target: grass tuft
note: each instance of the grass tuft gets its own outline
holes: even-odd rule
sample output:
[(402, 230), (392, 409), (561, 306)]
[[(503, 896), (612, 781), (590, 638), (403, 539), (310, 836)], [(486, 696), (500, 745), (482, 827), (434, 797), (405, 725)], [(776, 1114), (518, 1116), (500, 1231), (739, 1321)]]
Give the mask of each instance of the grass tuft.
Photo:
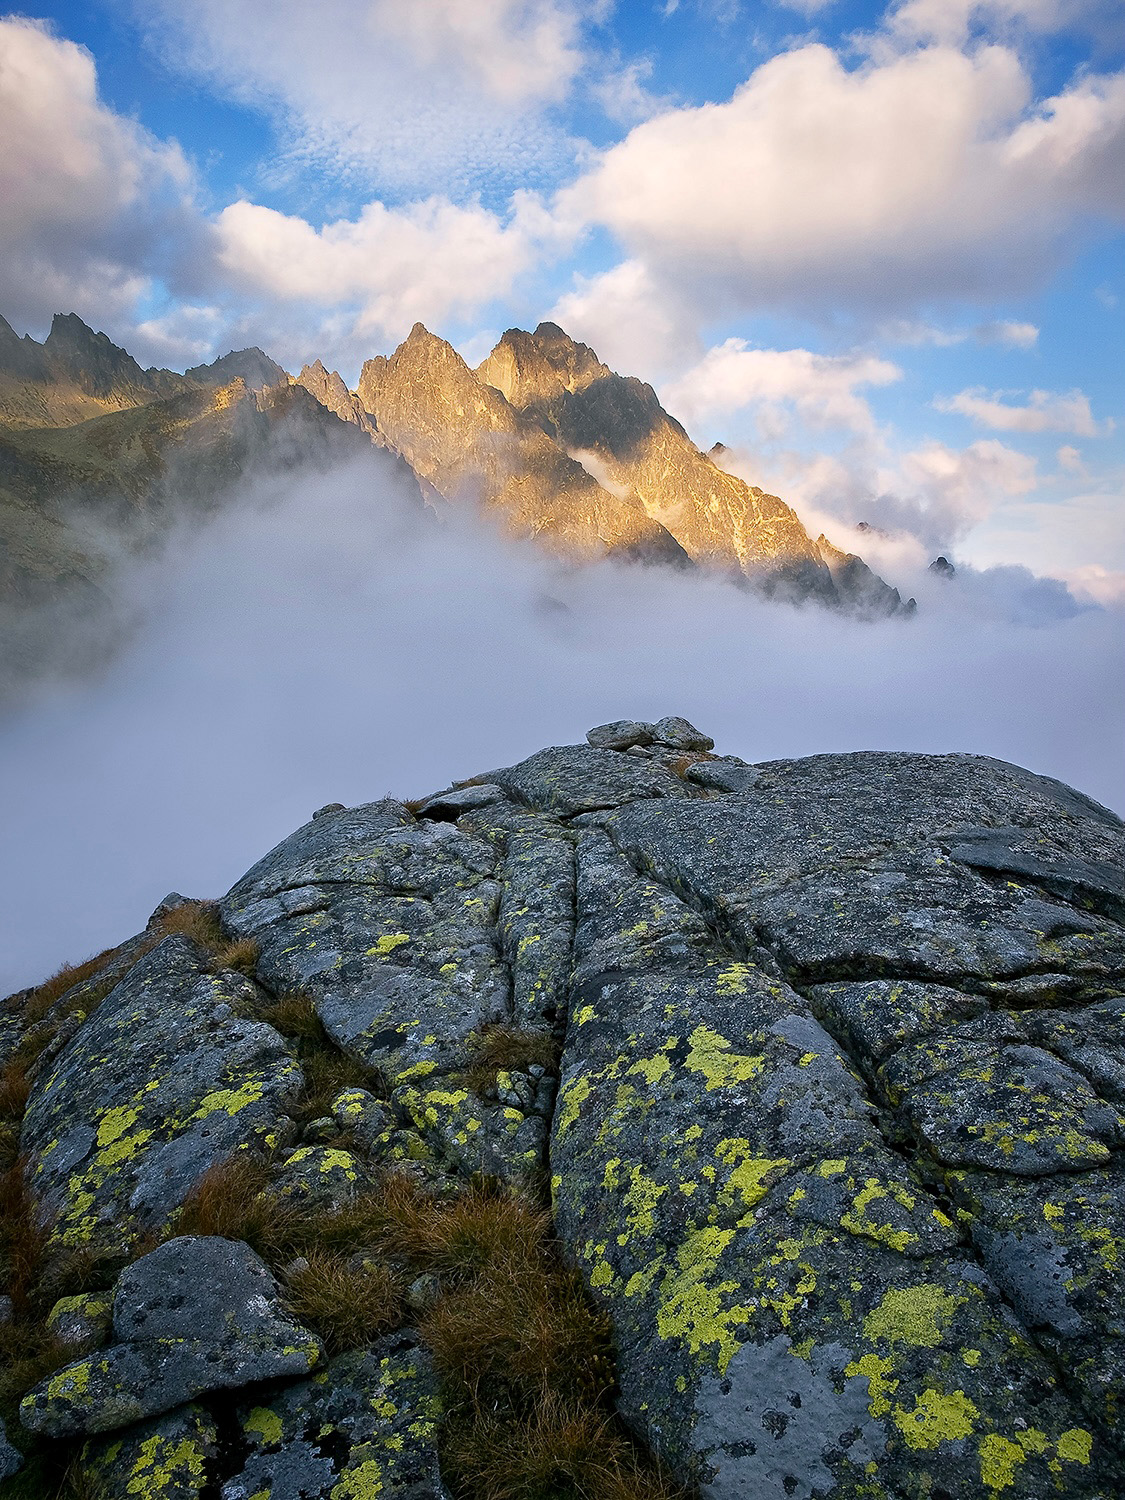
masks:
[(108, 949), (76, 965), (64, 964), (55, 973), (29, 993), (24, 1003), (24, 1017), (29, 1024), (35, 1024), (43, 1018), (59, 998), (76, 985), (94, 977), (104, 969), (120, 952), (120, 946)]
[(530, 1030), (498, 1024), (487, 1024), (469, 1038), (470, 1062), (465, 1074), (465, 1082), (470, 1089), (482, 1096), (489, 1090), (495, 1088), (497, 1075), (501, 1071), (525, 1071), (534, 1064), (552, 1072), (558, 1070), (559, 1044), (551, 1032)]
[(284, 1301), (294, 1317), (323, 1338), (330, 1354), (368, 1345), (403, 1322), (403, 1286), (401, 1277), (385, 1264), (359, 1256), (312, 1248), (284, 1273)]

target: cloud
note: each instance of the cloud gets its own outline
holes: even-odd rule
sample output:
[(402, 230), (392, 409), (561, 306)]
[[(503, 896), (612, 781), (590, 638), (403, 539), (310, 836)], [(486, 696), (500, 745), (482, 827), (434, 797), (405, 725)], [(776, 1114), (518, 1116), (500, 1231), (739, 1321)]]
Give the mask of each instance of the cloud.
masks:
[(707, 352), (702, 361), (661, 391), (667, 407), (689, 422), (729, 414), (748, 406), (757, 407), (767, 422), (775, 426), (777, 409), (789, 406), (812, 427), (843, 427), (859, 433), (874, 432), (874, 418), (866, 401), (856, 393), (859, 387), (888, 385), (902, 378), (902, 370), (892, 362), (869, 355), (821, 355), (805, 349), (775, 350), (750, 348), (743, 339), (731, 338)]
[(424, 795), (456, 778), (510, 763), (547, 744), (579, 741), (592, 723), (681, 712), (717, 738), (719, 750), (754, 759), (863, 748), (965, 750), (999, 756), (1064, 779), (1104, 800), (1125, 806), (1120, 750), (1125, 704), (1105, 687), (1122, 672), (1122, 618), (1099, 610), (1059, 617), (1056, 594), (1035, 591), (1024, 577), (1006, 580), (1032, 622), (1013, 621), (989, 581), (943, 592), (932, 582), (916, 620), (867, 624), (763, 601), (721, 580), (661, 569), (559, 566), (534, 549), (503, 542), (469, 516), (451, 512), (447, 526), (426, 525), (376, 452), (369, 463), (310, 479), (308, 473), (250, 488), (236, 506), (135, 582), (148, 624), (99, 679), (52, 691), (0, 727), (0, 813), (7, 855), (0, 870), (0, 994), (138, 930), (168, 889), (213, 897), (324, 802)]
[(368, 203), (355, 219), (338, 220), (319, 229), (305, 219), (243, 200), (223, 209), (216, 223), (216, 270), (230, 289), (270, 307), (280, 330), (287, 325), (286, 304), (300, 304), (311, 310), (314, 325), (327, 309), (335, 310), (334, 351), (355, 340), (360, 353), (368, 352), (372, 338), (399, 340), (416, 320), (438, 325), (510, 292), (515, 281), (554, 238), (556, 227), (529, 195), (516, 194), (514, 211), (506, 220), (476, 204), (461, 207), (439, 196), (395, 210), (378, 201)]
[(572, 158), (565, 133), (544, 113), (566, 97), (585, 62), (581, 24), (595, 7), (578, 0), (376, 0), (280, 0), (253, 8), (220, 0), (156, 0), (138, 11), (168, 66), (197, 75), (242, 102), (266, 112), (278, 123), (291, 152), (396, 194), (444, 192), (458, 199), (482, 188), (518, 184), (556, 175)]
[(1038, 342), (1039, 330), (1034, 323), (1000, 320), (981, 323), (970, 329), (943, 329), (919, 320), (897, 319), (883, 324), (879, 330), (880, 335), (890, 342), (911, 346), (954, 347), (973, 339), (984, 344), (993, 344), (1022, 349), (1032, 348)]
[(1113, 23), (1115, 0), (906, 0), (889, 14), (887, 25), (894, 35), (912, 41), (929, 41), (958, 45), (966, 43), (976, 30), (992, 34), (1023, 31), (1041, 35), (1072, 28), (1090, 31), (1097, 35)]
[(1034, 433), (1048, 431), (1067, 432), (1089, 437), (1111, 429), (1112, 421), (1102, 428), (1092, 415), (1089, 398), (1079, 391), (1058, 395), (1042, 390), (1032, 390), (1026, 405), (1009, 405), (999, 399), (999, 393), (986, 394), (982, 388), (970, 388), (947, 398), (936, 398), (933, 404), (939, 411), (964, 415), (979, 425), (999, 431)]
[(627, 260), (605, 272), (590, 276), (576, 275), (574, 288), (560, 297), (547, 315), (576, 339), (590, 343), (613, 369), (651, 380), (670, 369), (682, 369), (685, 358), (702, 351), (694, 322), (679, 299), (668, 295), (658, 286), (642, 260)]
[(986, 298), (1037, 285), (1089, 222), (1120, 222), (1125, 216), (1125, 74), (1083, 77), (1055, 97), (1035, 105), (1029, 75), (1014, 50), (984, 45), (970, 52), (936, 45), (869, 59), (850, 71), (829, 47), (812, 43), (769, 59), (724, 103), (669, 110), (637, 126), (559, 197), (566, 211), (608, 228), (653, 283), (703, 316), (782, 305), (808, 310), (901, 311), (947, 299)]
[(86, 50), (53, 34), (46, 24), (12, 16), (0, 21), (0, 160), (0, 304), (9, 318), (38, 327), (57, 310), (76, 310), (98, 320), (99, 328), (119, 324), (148, 285), (148, 261), (166, 236), (193, 238), (194, 218), (188, 202), (193, 184), (188, 166), (177, 146), (158, 142), (134, 122), (117, 115), (99, 100), (94, 60)]
[(1087, 472), (1080, 451), (1072, 445), (1061, 445), (1056, 452), (1056, 458), (1060, 471), (1086, 477)]

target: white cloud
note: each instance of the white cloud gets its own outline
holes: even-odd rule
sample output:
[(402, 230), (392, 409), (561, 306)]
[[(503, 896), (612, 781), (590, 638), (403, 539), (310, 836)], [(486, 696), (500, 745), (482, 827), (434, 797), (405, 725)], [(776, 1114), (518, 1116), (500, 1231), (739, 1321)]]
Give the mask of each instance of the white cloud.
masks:
[(1039, 328), (1033, 323), (1003, 320), (980, 324), (974, 331), (975, 336), (983, 343), (993, 343), (1019, 349), (1030, 349), (1036, 345), (1039, 335)]
[(396, 210), (377, 201), (367, 204), (356, 219), (340, 220), (318, 229), (304, 219), (241, 200), (218, 215), (216, 260), (224, 280), (237, 292), (276, 305), (270, 314), (281, 331), (292, 321), (283, 304), (336, 311), (334, 342), (338, 354), (341, 337), (363, 340), (402, 338), (416, 319), (433, 325), (473, 311), (492, 298), (506, 294), (556, 228), (530, 196), (516, 195), (515, 211), (507, 221), (476, 204), (464, 208), (437, 197)]
[(694, 323), (679, 299), (665, 295), (641, 260), (628, 260), (605, 272), (589, 277), (576, 275), (574, 289), (560, 297), (547, 315), (577, 340), (588, 342), (613, 369), (652, 380), (671, 369), (683, 369), (684, 361), (701, 351)]
[(859, 433), (873, 433), (875, 422), (867, 402), (857, 392), (858, 387), (890, 385), (903, 375), (897, 365), (871, 355), (821, 355), (805, 349), (775, 350), (749, 348), (743, 339), (731, 338), (707, 352), (702, 361), (661, 391), (666, 406), (687, 422), (729, 414), (748, 406), (758, 407), (769, 422), (771, 411), (788, 406), (813, 427), (843, 427)]
[(882, 324), (878, 333), (889, 342), (912, 346), (953, 347), (974, 339), (981, 343), (996, 344), (1019, 349), (1029, 349), (1036, 345), (1039, 334), (1039, 328), (1032, 323), (1003, 320), (981, 323), (970, 329), (942, 329), (919, 320), (898, 319)]
[(486, 184), (518, 184), (570, 164), (571, 149), (563, 131), (546, 118), (543, 111), (566, 96), (585, 61), (580, 31), (591, 6), (580, 0), (321, 0), (274, 0), (264, 7), (234, 0), (158, 0), (139, 11), (169, 66), (201, 76), (244, 103), (266, 111), (278, 122), (293, 151), (398, 193), (444, 192), (458, 197)]
[(0, 303), (7, 315), (23, 323), (39, 324), (56, 310), (78, 310), (112, 328), (147, 288), (145, 258), (163, 233), (191, 234), (191, 218), (182, 201), (191, 187), (190, 171), (177, 147), (159, 143), (133, 122), (114, 113), (99, 100), (94, 60), (85, 49), (55, 36), (45, 24), (11, 16), (0, 21), (0, 238)]
[(1056, 458), (1060, 471), (1085, 476), (1087, 472), (1080, 451), (1072, 445), (1061, 445), (1056, 452)]
[(834, 52), (817, 43), (776, 56), (758, 68), (728, 102), (668, 111), (639, 125), (601, 158), (560, 200), (568, 211), (608, 227), (653, 281), (704, 316), (769, 305), (897, 310), (950, 298), (1007, 295), (1048, 271), (1085, 219), (1125, 218), (1125, 75), (1083, 78), (1058, 96), (1035, 107), (1030, 77), (1014, 50), (984, 45), (969, 54), (945, 45), (898, 52), (848, 71)]
[(912, 41), (922, 40), (958, 45), (965, 43), (976, 28), (992, 33), (1023, 29), (1032, 33), (1046, 34), (1074, 26), (1096, 29), (1111, 18), (1115, 0), (907, 0), (890, 14), (888, 28), (897, 36)]
[(969, 388), (949, 398), (937, 398), (933, 404), (940, 411), (964, 415), (979, 425), (999, 431), (1034, 433), (1048, 431), (1070, 432), (1082, 436), (1094, 436), (1113, 427), (1111, 421), (1103, 429), (1094, 418), (1090, 408), (1089, 398), (1079, 391), (1059, 395), (1043, 390), (1032, 390), (1026, 405), (1010, 405), (999, 399), (999, 393), (986, 394), (982, 388)]

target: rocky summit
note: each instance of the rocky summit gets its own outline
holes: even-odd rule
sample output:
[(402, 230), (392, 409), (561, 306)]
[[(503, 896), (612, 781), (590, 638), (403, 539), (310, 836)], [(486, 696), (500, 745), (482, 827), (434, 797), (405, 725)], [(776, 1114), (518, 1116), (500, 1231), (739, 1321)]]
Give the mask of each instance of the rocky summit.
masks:
[(617, 721), (417, 800), (325, 805), (213, 903), (169, 896), (139, 936), (6, 1002), (0, 1014), (5, 1153), (1, 1496), (95, 1493), (107, 1500), (365, 1500), (375, 1496), (755, 1500), (1111, 1500), (1125, 1491), (1125, 825), (1099, 804), (1054, 780), (982, 756), (866, 752), (747, 764), (679, 717)]

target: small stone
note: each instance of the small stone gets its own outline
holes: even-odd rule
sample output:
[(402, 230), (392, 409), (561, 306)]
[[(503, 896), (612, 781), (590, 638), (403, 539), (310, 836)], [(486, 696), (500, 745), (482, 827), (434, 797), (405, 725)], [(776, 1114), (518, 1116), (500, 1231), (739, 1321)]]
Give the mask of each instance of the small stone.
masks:
[(340, 1134), (340, 1128), (336, 1120), (331, 1117), (322, 1117), (309, 1122), (302, 1131), (302, 1137), (305, 1142), (316, 1144), (324, 1144), (332, 1141)]
[(652, 743), (654, 736), (654, 725), (641, 721), (614, 721), (589, 729), (586, 738), (588, 743), (595, 748), (621, 751), (625, 751), (635, 746), (646, 746)]
[(533, 1079), (537, 1081), (543, 1077), (546, 1070), (542, 1065), (536, 1064), (531, 1064), (528, 1069), (528, 1075)]
[[(267, 1189), (268, 1195), (287, 1203), (295, 1203), (320, 1209), (334, 1210), (353, 1200), (359, 1192), (371, 1185), (369, 1175), (355, 1155), (338, 1147), (311, 1144), (298, 1147), (283, 1163)], [(328, 1121), (329, 1125), (335, 1130), (335, 1121)]]
[(405, 1299), (410, 1310), (417, 1315), (426, 1311), (437, 1299), (441, 1291), (439, 1279), (434, 1274), (426, 1273), (413, 1280), (407, 1289)]
[(387, 1104), (368, 1091), (360, 1088), (351, 1088), (342, 1092), (332, 1101), (332, 1117), (340, 1130), (347, 1131), (359, 1149), (369, 1154), (376, 1154), (387, 1132), (395, 1129), (396, 1121), (394, 1112)]
[(651, 749), (640, 745), (631, 745), (623, 753), (639, 758), (648, 759), (652, 759), (653, 755)]
[(0, 1296), (0, 1327), (12, 1321), (13, 1314), (13, 1303), (10, 1296)]
[(735, 793), (750, 790), (760, 778), (761, 772), (733, 755), (700, 761), (687, 768), (684, 779), (709, 789)]
[(685, 718), (674, 716), (666, 716), (658, 721), (653, 728), (653, 738), (660, 743), (680, 751), (711, 751), (714, 746), (714, 740), (697, 729)]
[(331, 814), (338, 812), (346, 811), (345, 805), (341, 803), (335, 802), (326, 804), (315, 811), (312, 816), (314, 821)]

